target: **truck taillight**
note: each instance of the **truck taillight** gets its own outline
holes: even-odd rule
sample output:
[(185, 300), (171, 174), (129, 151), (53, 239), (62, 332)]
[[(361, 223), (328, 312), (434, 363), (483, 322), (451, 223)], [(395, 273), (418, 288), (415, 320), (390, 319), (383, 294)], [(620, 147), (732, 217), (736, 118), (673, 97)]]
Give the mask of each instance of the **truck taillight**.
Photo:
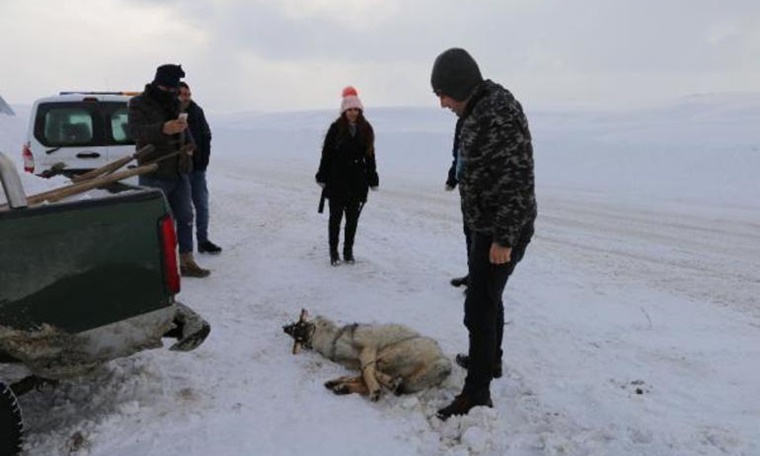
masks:
[(159, 227), (161, 238), (162, 257), (163, 263), (165, 283), (169, 292), (175, 294), (180, 293), (180, 278), (178, 262), (177, 239), (175, 228), (174, 221), (170, 215), (166, 215), (159, 221)]
[(30, 143), (28, 142), (23, 145), (22, 155), (24, 166), (24, 171), (29, 173), (33, 173), (35, 168), (34, 158), (31, 150)]

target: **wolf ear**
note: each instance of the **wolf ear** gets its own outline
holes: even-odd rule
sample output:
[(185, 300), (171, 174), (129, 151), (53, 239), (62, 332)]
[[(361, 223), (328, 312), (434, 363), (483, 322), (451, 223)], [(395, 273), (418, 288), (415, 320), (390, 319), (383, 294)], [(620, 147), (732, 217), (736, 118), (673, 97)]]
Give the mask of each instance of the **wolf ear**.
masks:
[(299, 318), (299, 322), (303, 322), (307, 321), (308, 317), (309, 317), (308, 312), (305, 308), (302, 308), (301, 313)]

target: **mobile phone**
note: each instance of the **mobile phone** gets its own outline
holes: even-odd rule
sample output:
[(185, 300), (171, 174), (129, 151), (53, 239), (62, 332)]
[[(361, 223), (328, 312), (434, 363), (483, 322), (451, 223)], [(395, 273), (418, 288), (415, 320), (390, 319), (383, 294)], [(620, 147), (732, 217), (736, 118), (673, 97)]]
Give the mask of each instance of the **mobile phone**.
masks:
[(184, 112), (183, 113), (179, 113), (178, 119), (187, 121), (188, 115), (188, 113)]

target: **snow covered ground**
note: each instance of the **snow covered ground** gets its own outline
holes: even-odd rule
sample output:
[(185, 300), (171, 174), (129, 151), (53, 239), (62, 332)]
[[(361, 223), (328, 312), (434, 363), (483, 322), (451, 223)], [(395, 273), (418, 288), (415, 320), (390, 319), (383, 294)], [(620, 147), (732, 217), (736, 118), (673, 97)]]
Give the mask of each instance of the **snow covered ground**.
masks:
[[(322, 135), (336, 112), (209, 114), (214, 136), (210, 183), (212, 190), (212, 239), (225, 247), (222, 256), (199, 256), (200, 265), (213, 269), (210, 279), (183, 280), (180, 299), (204, 315), (214, 327), (205, 345), (187, 355), (155, 350), (110, 363), (98, 375), (21, 397), (27, 428), (26, 455), (190, 456), (197, 455), (537, 455), (759, 455), (760, 451), (760, 182), (756, 175), (760, 167), (760, 95), (698, 96), (636, 111), (560, 107), (526, 108), (534, 132), (539, 209), (536, 236), (506, 290), (505, 376), (492, 384), (494, 409), (479, 408), (443, 423), (431, 416), (460, 390), (465, 371), (457, 367), (443, 387), (411, 396), (386, 396), (374, 404), (361, 397), (334, 397), (321, 384), (347, 371), (311, 352), (290, 355), (291, 342), (280, 327), (296, 319), (302, 307), (340, 322), (401, 322), (437, 339), (450, 357), (466, 349), (466, 332), (462, 324), (462, 292), (447, 285), (450, 278), (466, 272), (458, 194), (443, 191), (455, 117), (437, 108), (367, 109), (376, 130), (380, 190), (371, 194), (359, 224), (354, 266), (331, 267), (328, 260), (326, 214), (316, 214), (319, 193), (314, 181)], [(28, 110), (14, 106), (19, 117), (0, 117), (0, 148), (18, 161)], [(18, 374), (0, 366), (0, 374)]]

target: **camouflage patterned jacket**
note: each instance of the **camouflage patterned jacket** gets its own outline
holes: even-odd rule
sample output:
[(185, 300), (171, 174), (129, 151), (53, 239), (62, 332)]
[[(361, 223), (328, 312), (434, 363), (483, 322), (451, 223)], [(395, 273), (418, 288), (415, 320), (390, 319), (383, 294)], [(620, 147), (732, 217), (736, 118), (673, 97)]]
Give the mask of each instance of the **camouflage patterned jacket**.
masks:
[(532, 144), (527, 120), (521, 105), (508, 90), (487, 79), (478, 88), (468, 103), (463, 115), (459, 141), (461, 165), (459, 184), (465, 223), (475, 232), (492, 235), (494, 241), (501, 245), (510, 247), (514, 246), (523, 227), (535, 220), (537, 213), (534, 185), (534, 166)]

